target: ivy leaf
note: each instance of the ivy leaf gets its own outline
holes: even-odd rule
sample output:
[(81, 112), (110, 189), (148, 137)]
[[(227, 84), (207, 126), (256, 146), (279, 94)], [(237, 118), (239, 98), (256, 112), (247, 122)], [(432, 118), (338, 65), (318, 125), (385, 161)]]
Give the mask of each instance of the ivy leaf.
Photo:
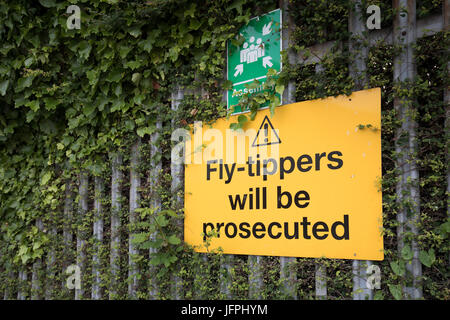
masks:
[(16, 93), (20, 92), (26, 88), (30, 87), (32, 84), (34, 77), (35, 76), (29, 76), (27, 77), (21, 78), (17, 81), (17, 85), (15, 91)]
[(148, 233), (142, 232), (144, 233), (139, 233), (134, 235), (134, 237), (132, 241), (135, 245), (136, 244), (142, 243), (148, 240), (149, 238), (149, 237)]
[(6, 93), (6, 89), (7, 90), (9, 84), (9, 80), (7, 79), (8, 80), (4, 80), (0, 82), (0, 93), (3, 97)]
[(413, 253), (410, 246), (409, 245), (405, 245), (402, 249), (401, 251), (401, 255), (403, 259), (408, 261), (412, 259), (413, 257)]
[(52, 173), (53, 172), (49, 171), (47, 172), (42, 176), (41, 181), (41, 186), (46, 185), (51, 178), (52, 177)]
[(54, 110), (59, 103), (58, 99), (51, 97), (46, 97), (48, 98), (44, 98), (45, 108), (49, 111)]
[(138, 84), (142, 77), (142, 74), (140, 73), (133, 73), (132, 75), (132, 79), (131, 79), (133, 83)]
[(33, 112), (37, 112), (40, 108), (40, 104), (39, 100), (33, 100), (29, 101), (24, 105), (30, 108)]
[(34, 58), (32, 57), (28, 58), (24, 61), (24, 66), (28, 68), (28, 66), (29, 68), (34, 61)]
[(242, 128), (240, 124), (241, 123), (231, 123), (229, 127), (231, 130), (235, 130), (236, 131)]
[(431, 266), (435, 261), (436, 259), (435, 254), (433, 249), (430, 249), (428, 252), (424, 250), (421, 250), (419, 253), (419, 259), (423, 265), (428, 266), (426, 267), (431, 267)]
[(400, 276), (404, 276), (406, 270), (405, 269), (405, 265), (402, 263), (397, 262), (399, 261), (391, 261), (390, 264), (391, 268), (396, 275)]
[(240, 123), (240, 127), (241, 129), (248, 120), (247, 116), (243, 115), (239, 115), (238, 120), (239, 125)]
[(124, 59), (131, 50), (132, 48), (128, 46), (120, 46), (119, 49), (119, 54), (122, 59)]
[(130, 69), (134, 70), (140, 67), (141, 66), (141, 62), (139, 61), (128, 61), (125, 65), (126, 68), (130, 68)]
[(150, 135), (155, 132), (155, 127), (140, 127), (142, 128), (138, 128), (137, 131), (138, 136), (142, 138), (143, 137), (147, 134)]
[(281, 95), (282, 95), (285, 89), (285, 86), (283, 85), (276, 85), (276, 93), (280, 94)]
[(402, 298), (402, 289), (401, 285), (397, 284), (397, 285), (392, 284), (388, 284), (389, 289), (391, 293), (396, 300), (401, 300)]
[(122, 77), (122, 70), (120, 69), (115, 69), (111, 71), (106, 78), (106, 81), (111, 82), (118, 82)]
[(232, 9), (236, 9), (239, 15), (242, 15), (242, 7), (244, 3), (244, 0), (236, 0), (238, 1), (234, 1), (234, 3), (230, 6), (226, 8), (227, 13), (228, 12), (232, 10)]
[(96, 108), (95, 104), (89, 104), (83, 107), (83, 114), (86, 116), (88, 116), (92, 114), (96, 109)]
[(155, 217), (155, 221), (160, 227), (164, 227), (168, 225), (169, 222), (163, 215), (159, 215)]
[(129, 30), (129, 34), (136, 38), (140, 36), (142, 33), (139, 27), (134, 27), (136, 28), (131, 28), (133, 29)]
[(89, 57), (92, 47), (90, 43), (86, 41), (83, 41), (79, 44), (78, 48), (78, 52), (81, 58), (85, 60), (86, 59)]
[(145, 51), (148, 53), (152, 50), (154, 41), (153, 39), (148, 38), (145, 40), (143, 40), (139, 42), (139, 44), (143, 49)]
[(277, 73), (276, 69), (272, 68), (269, 68), (266, 74), (268, 76), (275, 76)]
[(172, 235), (170, 236), (169, 236), (167, 240), (170, 244), (175, 245), (177, 245), (181, 243), (181, 241), (176, 235)]
[(39, 0), (40, 4), (45, 7), (48, 8), (55, 7), (56, 5), (56, 4), (55, 0)]
[(179, 217), (175, 211), (170, 209), (166, 209), (168, 210), (164, 210), (163, 212), (171, 217), (175, 218), (179, 218)]
[(192, 19), (194, 16), (195, 11), (196, 7), (196, 4), (194, 3), (192, 3), (189, 9), (184, 11), (184, 17), (190, 16)]

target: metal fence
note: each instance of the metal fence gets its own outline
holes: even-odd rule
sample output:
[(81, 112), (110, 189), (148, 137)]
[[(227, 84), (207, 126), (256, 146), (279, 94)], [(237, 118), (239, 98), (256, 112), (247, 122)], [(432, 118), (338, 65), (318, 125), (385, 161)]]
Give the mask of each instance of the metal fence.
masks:
[[(135, 144), (130, 147), (128, 156), (113, 152), (108, 158), (111, 174), (108, 180), (94, 176), (88, 172), (78, 172), (76, 181), (66, 178), (61, 212), (66, 222), (60, 225), (46, 226), (44, 221), (37, 219), (36, 227), (54, 235), (62, 235), (62, 243), (50, 250), (44, 258), (38, 259), (30, 266), (9, 273), (9, 284), (1, 295), (5, 299), (53, 299), (52, 290), (56, 287), (65, 292), (70, 299), (116, 299), (118, 294), (115, 289), (118, 282), (128, 282), (128, 299), (138, 299), (139, 281), (142, 277), (138, 265), (132, 258), (139, 252), (132, 241), (135, 235), (130, 229), (126, 238), (122, 232), (124, 217), (120, 216), (124, 199), (128, 200), (129, 211), (125, 216), (131, 226), (138, 220), (136, 211), (140, 206), (140, 191), (142, 187), (155, 188), (155, 178), (166, 163), (151, 159), (151, 170), (144, 173), (139, 171), (140, 162), (144, 161), (140, 152), (142, 141), (137, 137)], [(387, 44), (399, 44), (405, 49), (394, 60), (394, 81), (406, 81), (415, 77), (413, 49), (417, 39), (448, 29), (449, 14), (448, 1), (444, 1), (442, 13), (417, 20), (415, 12), (416, 1), (394, 0), (392, 5), (397, 9), (405, 7), (406, 11), (398, 10), (391, 27), (367, 31), (361, 0), (356, 0), (354, 9), (349, 15), (349, 30), (353, 36), (348, 43), (341, 43), (343, 49), (346, 45), (354, 58), (348, 67), (356, 83), (355, 91), (368, 84), (362, 75), (367, 69), (366, 62), (370, 46), (377, 44), (380, 40)], [(352, 261), (353, 300), (373, 299), (374, 291), (366, 286), (367, 270), (374, 262), (356, 260)], [(321, 60), (335, 44), (333, 40), (307, 48), (312, 54), (306, 58), (290, 49), (287, 56), (291, 65), (314, 65), (317, 73), (323, 72)], [(406, 181), (417, 180), (419, 174), (415, 160), (406, 156), (402, 160), (407, 166), (399, 165), (401, 176), (397, 187), (398, 197), (403, 197), (406, 188), (419, 204), (418, 187)], [(298, 299), (296, 290), (297, 272), (290, 267), (297, 259), (289, 257), (279, 257), (279, 277), (281, 289), (289, 298)], [(261, 298), (261, 288), (265, 285), (261, 268), (262, 262), (266, 257), (248, 255), (248, 288), (249, 298)], [(413, 274), (413, 283), (403, 289), (412, 298), (422, 298), (422, 293), (419, 281), (422, 273), (422, 266), (418, 258), (418, 247), (413, 243), (413, 262), (405, 267)], [(315, 278), (313, 296), (318, 299), (327, 299), (327, 268), (318, 259), (314, 266)], [(294, 25), (288, 11), (288, 1), (281, 1), (280, 5), (283, 10), (283, 47), (288, 48), (291, 44)], [(396, 100), (393, 107), (404, 116), (404, 130), (408, 130), (414, 138), (415, 123), (407, 115), (410, 107), (407, 102)], [(172, 179), (172, 190), (176, 193), (183, 185), (183, 165), (170, 164), (170, 172)], [(182, 274), (172, 278), (172, 299), (185, 299)], [(93, 215), (93, 223), (75, 232), (67, 222), (89, 215), (90, 207)], [(411, 232), (418, 234), (413, 224), (420, 209), (416, 206), (412, 215), (400, 211), (399, 218), (400, 222), (411, 227)], [(283, 96), (283, 105), (295, 102), (296, 83), (290, 81)], [(170, 97), (172, 111), (177, 109), (186, 92), (179, 86)], [(224, 255), (221, 264), (222, 274), (229, 272), (237, 258), (232, 255)], [(226, 298), (233, 298), (233, 294), (226, 283), (232, 275), (220, 279), (220, 289)], [(119, 246), (128, 246), (128, 257), (126, 265), (120, 265)], [(101, 248), (100, 243), (109, 247), (108, 263), (100, 265)], [(83, 276), (78, 286), (76, 276), (89, 271), (91, 279), (90, 292), (85, 285)], [(158, 287), (148, 287), (149, 298), (158, 298)], [(151, 200), (153, 206), (160, 207), (162, 200), (155, 195)], [(446, 89), (444, 98), (447, 105), (447, 120), (450, 93)], [(111, 273), (107, 285), (102, 273), (106, 269)], [(159, 140), (159, 132), (151, 134), (150, 143)], [(65, 257), (60, 265), (56, 263), (56, 254), (61, 254)], [(175, 200), (179, 207), (183, 207), (183, 199), (178, 194)], [(124, 171), (124, 159), (129, 159), (129, 172)], [(150, 277), (159, 271), (156, 266), (149, 269)], [(106, 196), (110, 201), (107, 207), (99, 200)], [(87, 240), (90, 235), (96, 240), (90, 248)], [(120, 270), (128, 270), (126, 279), (120, 276)], [(363, 41), (369, 44), (362, 50), (358, 49)], [(75, 248), (75, 256), (69, 255), (70, 248)], [(150, 145), (151, 153), (156, 153), (155, 146)], [(93, 251), (88, 262), (87, 250)], [(109, 233), (103, 232), (106, 224), (109, 228)], [(108, 287), (109, 298), (105, 293), (104, 287)], [(157, 122), (157, 128), (161, 128), (163, 123)], [(399, 251), (403, 243), (399, 238)], [(68, 271), (69, 265), (76, 265)], [(177, 124), (173, 121), (172, 126), (176, 128)], [(411, 144), (405, 148), (415, 148)], [(70, 277), (76, 281), (66, 281)], [(105, 189), (111, 193), (105, 195)], [(53, 279), (60, 279), (58, 284)], [(31, 289), (28, 284), (31, 278)], [(208, 258), (205, 254), (205, 264)]]

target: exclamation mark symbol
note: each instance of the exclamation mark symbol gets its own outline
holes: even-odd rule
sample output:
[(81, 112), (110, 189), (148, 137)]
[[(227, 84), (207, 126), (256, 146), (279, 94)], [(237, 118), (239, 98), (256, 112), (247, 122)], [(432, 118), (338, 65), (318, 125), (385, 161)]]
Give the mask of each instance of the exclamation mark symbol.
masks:
[(268, 125), (266, 122), (264, 125), (264, 131), (265, 137), (264, 142), (267, 143), (268, 143)]

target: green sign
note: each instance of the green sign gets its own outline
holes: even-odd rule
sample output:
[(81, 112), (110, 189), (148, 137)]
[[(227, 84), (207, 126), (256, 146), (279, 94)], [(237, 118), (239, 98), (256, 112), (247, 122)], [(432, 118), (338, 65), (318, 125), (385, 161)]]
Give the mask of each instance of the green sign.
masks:
[[(227, 46), (228, 50), (227, 77), (232, 83), (232, 89), (228, 91), (227, 102), (227, 107), (231, 108), (239, 102), (239, 97), (248, 92), (252, 93), (260, 92), (269, 68), (274, 68), (277, 72), (281, 70), (281, 10), (277, 9), (259, 17), (252, 18), (247, 25), (241, 28), (239, 32), (239, 45), (236, 45), (236, 41), (229, 41)], [(255, 79), (261, 82), (261, 87), (254, 89), (249, 89), (244, 85), (250, 83)], [(234, 109), (234, 113), (242, 112), (239, 107)]]

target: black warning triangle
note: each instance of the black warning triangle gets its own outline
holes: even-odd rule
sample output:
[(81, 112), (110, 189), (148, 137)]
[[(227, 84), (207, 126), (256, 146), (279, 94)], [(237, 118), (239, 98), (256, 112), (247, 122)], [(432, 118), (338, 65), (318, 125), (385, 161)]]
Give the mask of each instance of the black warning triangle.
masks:
[[(266, 115), (262, 122), (260, 127), (259, 128), (255, 138), (252, 144), (252, 147), (264, 146), (269, 145), (275, 144), (279, 144), (282, 142), (281, 141), (278, 135), (269, 119), (267, 115)], [(258, 139), (259, 136), (259, 141)]]

